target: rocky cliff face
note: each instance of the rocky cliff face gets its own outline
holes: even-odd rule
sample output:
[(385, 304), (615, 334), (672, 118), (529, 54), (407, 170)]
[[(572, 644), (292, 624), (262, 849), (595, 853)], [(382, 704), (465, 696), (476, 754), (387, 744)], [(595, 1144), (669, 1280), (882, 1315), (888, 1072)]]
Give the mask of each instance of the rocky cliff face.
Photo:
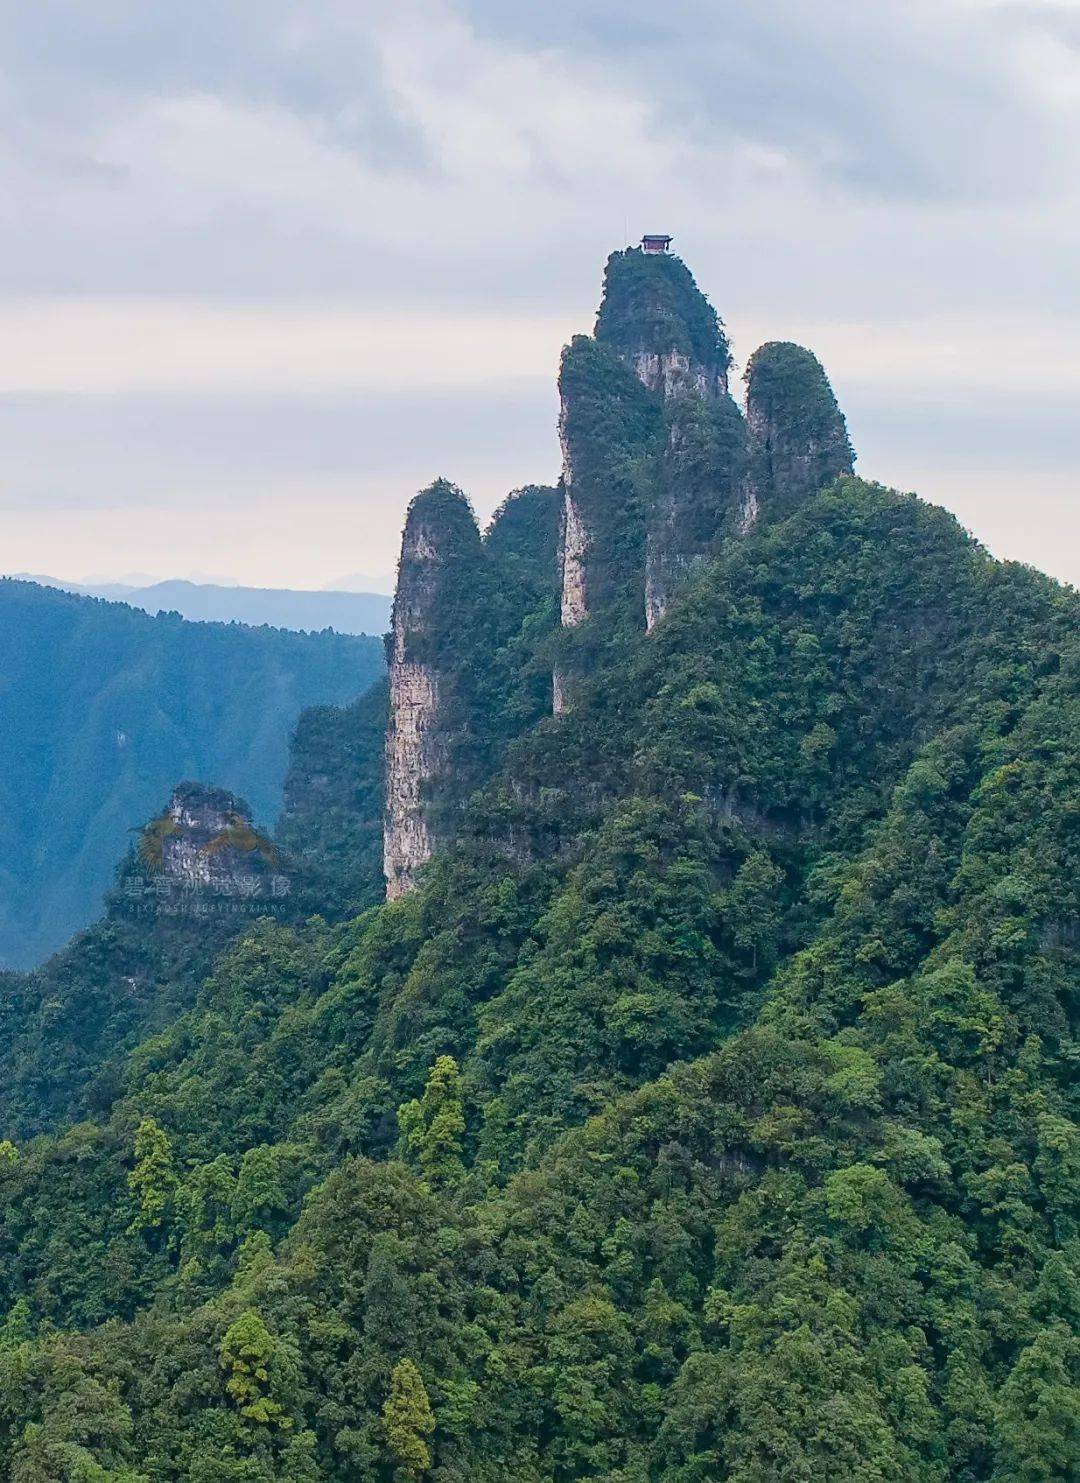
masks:
[(746, 370), (747, 416), (750, 438), (750, 467), (743, 504), (742, 525), (747, 530), (763, 512), (781, 517), (840, 477), (853, 471), (854, 457), (843, 416), (822, 365), (810, 351), (789, 342), (771, 342), (761, 347), (751, 358)]
[(469, 502), (458, 488), (440, 480), (415, 498), (406, 519), (389, 646), (389, 722), (387, 731), (383, 857), (387, 897), (393, 899), (405, 893), (438, 845), (456, 836), (463, 804), (486, 781), (508, 740), (548, 712), (551, 696), (545, 672), (522, 662), (523, 629), (536, 633), (555, 623), (560, 495), (555, 488), (532, 485), (511, 494), (496, 513), (482, 541)]
[(649, 256), (632, 249), (609, 260), (604, 299), (597, 319), (596, 338), (614, 345), (647, 389), (662, 396), (665, 403), (663, 450), (657, 463), (655, 496), (647, 522), (644, 582), (645, 622), (649, 630), (662, 617), (674, 592), (703, 558), (721, 528), (744, 473), (745, 434), (742, 417), (727, 391), (731, 355), (723, 326), (686, 267), (677, 257)]
[[(615, 377), (575, 376), (587, 354), (576, 340), (563, 360), (560, 427), (563, 451), (564, 524), (562, 621), (565, 627), (577, 625), (601, 606), (594, 593), (608, 573), (642, 603), (647, 628), (660, 619), (674, 591), (707, 552), (744, 482), (745, 438), (742, 418), (727, 391), (731, 352), (721, 323), (680, 259), (628, 250), (610, 256), (593, 340), (594, 356), (613, 352), (654, 402), (654, 420), (640, 419), (635, 447), (624, 440), (606, 469), (595, 455), (595, 442), (607, 438), (617, 408), (596, 406), (606, 396), (623, 406), (629, 399)], [(568, 678), (555, 674), (556, 710), (568, 703)], [(591, 461), (597, 488), (581, 490)], [(638, 561), (634, 571), (616, 561), (616, 553)], [(605, 531), (617, 517), (622, 527), (617, 536)], [(616, 474), (637, 487), (620, 489)]]
[[(563, 353), (559, 379), (563, 507), (561, 566), (561, 615), (563, 628), (572, 628), (603, 613), (619, 621), (640, 622), (640, 584), (644, 561), (646, 516), (663, 429), (663, 401), (637, 377), (629, 360), (610, 345), (588, 336), (576, 336)], [(574, 680), (566, 665), (558, 665), (554, 679), (555, 713), (567, 707)]]
[(674, 594), (715, 545), (719, 536), (732, 526), (740, 493), (746, 481), (747, 439), (744, 418), (726, 390), (717, 397), (706, 397), (693, 388), (676, 393), (667, 404), (665, 447), (659, 464), (656, 499), (647, 534), (645, 566), (645, 613), (647, 630), (663, 617)]
[[(687, 444), (702, 445), (691, 428), (699, 407), (718, 404), (735, 411), (726, 391), (731, 354), (721, 324), (684, 264), (676, 257), (646, 255), (636, 248), (610, 255), (593, 339), (578, 336), (565, 353), (560, 384), (560, 432), (563, 454), (564, 521), (562, 615), (563, 626), (575, 626), (605, 605), (605, 587), (640, 583), (642, 567), (648, 567), (646, 611), (650, 622), (664, 606), (669, 588), (693, 555), (696, 542), (686, 529), (697, 517), (684, 518), (679, 479), (659, 476), (665, 447), (673, 451), (675, 465)], [(648, 395), (644, 402), (627, 388), (630, 375)], [(556, 693), (565, 702), (566, 681), (556, 676)], [(626, 370), (621, 377), (604, 360), (617, 359)], [(646, 551), (635, 571), (639, 545)], [(718, 469), (718, 485), (726, 482)]]
[(450, 782), (449, 746), (456, 723), (452, 713), (463, 618), (475, 605), (482, 552), (479, 532), (470, 506), (461, 491), (442, 479), (420, 493), (410, 505), (404, 531), (390, 635), (389, 670), (390, 703), (387, 738), (384, 828), (384, 872), (388, 899), (396, 899), (413, 884), (416, 871), (431, 857), (438, 831), (440, 796)]
[(595, 327), (595, 340), (612, 348), (631, 368), (647, 389), (670, 396), (691, 391), (709, 399), (726, 393), (731, 359), (727, 339), (715, 311), (698, 289), (688, 268), (678, 257), (669, 255), (648, 256), (635, 247), (611, 255), (606, 266), (603, 296)]
[(169, 915), (209, 915), (215, 913), (275, 913), (284, 908), (291, 891), (292, 882), (271, 839), (254, 826), (248, 806), (231, 793), (194, 783), (181, 783), (174, 791), (166, 809), (141, 829), (133, 861), (122, 874), (114, 900), (120, 909)]
[[(747, 415), (745, 419), (727, 391), (731, 356), (723, 326), (680, 259), (630, 249), (610, 256), (594, 338), (576, 337), (564, 354), (561, 378), (560, 434), (563, 456), (562, 624), (571, 629), (604, 609), (604, 589), (643, 597), (645, 625), (650, 630), (663, 616), (674, 594), (724, 535), (747, 534), (763, 510), (780, 517), (854, 467), (843, 417), (821, 365), (810, 352), (788, 343), (768, 343), (752, 357), (747, 372)], [(651, 421), (609, 363), (613, 357), (638, 381), (655, 415)], [(569, 705), (572, 675), (556, 668), (555, 711)]]
[[(559, 491), (532, 486), (509, 497), (482, 541), (466, 498), (443, 480), (416, 497), (406, 520), (391, 636), (383, 852), (386, 893), (392, 899), (407, 891), (440, 842), (455, 837), (466, 802), (491, 774), (506, 744), (547, 710), (566, 711), (599, 646), (654, 627), (692, 571), (727, 539), (749, 531), (761, 510), (780, 515), (852, 467), (844, 422), (819, 363), (799, 347), (767, 345), (752, 359), (748, 374), (748, 420), (729, 394), (730, 349), (722, 324), (680, 259), (629, 250), (611, 255), (593, 336), (575, 336), (562, 355), (559, 378), (562, 473)], [(562, 630), (553, 674), (535, 641), (554, 621)]]
[(566, 627), (576, 626), (588, 616), (585, 572), (589, 545), (586, 524), (580, 509), (574, 484), (574, 461), (567, 429), (569, 420), (567, 402), (564, 394), (560, 411), (559, 438), (562, 455), (562, 476), (563, 502), (561, 564), (562, 577), (560, 609), (561, 622)]
[(386, 817), (384, 837), (384, 869), (388, 899), (395, 899), (413, 884), (416, 870), (431, 857), (433, 846), (430, 824), (423, 805), (425, 789), (439, 771), (443, 759), (435, 720), (439, 703), (438, 678), (430, 668), (397, 655), (392, 662), (391, 695), (392, 723), (388, 732)]
[(618, 602), (640, 567), (639, 555), (644, 543), (644, 518), (663, 426), (663, 404), (635, 374), (630, 360), (603, 341), (576, 335), (564, 352), (560, 369), (560, 434), (564, 501), (562, 568), (562, 609), (564, 625), (572, 626)]

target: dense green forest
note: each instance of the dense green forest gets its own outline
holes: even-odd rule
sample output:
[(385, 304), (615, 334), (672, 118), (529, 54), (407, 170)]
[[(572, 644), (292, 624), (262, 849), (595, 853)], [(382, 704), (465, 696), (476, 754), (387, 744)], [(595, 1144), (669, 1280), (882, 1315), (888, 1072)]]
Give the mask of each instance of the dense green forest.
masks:
[[(180, 984), (151, 1024), (132, 1032), (111, 945), (69, 949), (69, 982), (10, 1001), (7, 1029), (67, 1069), (47, 1084), (9, 1075), (0, 1092), (0, 1472), (18, 1483), (321, 1480), (456, 1483), (710, 1483), (714, 1480), (1067, 1480), (1080, 1474), (1080, 1164), (1075, 1039), (1080, 958), (1080, 600), (1034, 570), (992, 560), (941, 508), (849, 475), (790, 499), (827, 437), (851, 458), (836, 405), (811, 394), (820, 367), (773, 346), (769, 443), (715, 438), (716, 478), (691, 481), (696, 531), (708, 489), (723, 503), (716, 536), (650, 633), (644, 632), (644, 532), (670, 485), (671, 413), (589, 343), (575, 342), (567, 382), (584, 379), (585, 508), (611, 554), (593, 614), (570, 634), (553, 629), (553, 588), (529, 553), (551, 537), (547, 495), (510, 503), (468, 567), (481, 595), (499, 570), (517, 571), (511, 600), (428, 635), (452, 684), (454, 747), (479, 746), (453, 833), (401, 900), (374, 905), (385, 693), (303, 719), (280, 838), (306, 843), (304, 912), (232, 935), (207, 970), (175, 936), (142, 950), (168, 954), (158, 981)], [(757, 525), (735, 534), (731, 457), (768, 480)], [(539, 675), (573, 666), (573, 703), (559, 717), (538, 714)], [(650, 331), (693, 280), (650, 263), (664, 294), (642, 293)], [(90, 1016), (129, 1036), (122, 1053), (83, 1054)], [(621, 292), (641, 255), (617, 255)]]
[(124, 606), (5, 579), (0, 581), (0, 820), (0, 966), (25, 965), (40, 960), (94, 918), (132, 829), (142, 825), (176, 781), (188, 777), (217, 783), (244, 794), (262, 820), (273, 821), (280, 807), (291, 731), (305, 706), (350, 701), (369, 687), (383, 669), (381, 639), (185, 622), (175, 612), (151, 616)]

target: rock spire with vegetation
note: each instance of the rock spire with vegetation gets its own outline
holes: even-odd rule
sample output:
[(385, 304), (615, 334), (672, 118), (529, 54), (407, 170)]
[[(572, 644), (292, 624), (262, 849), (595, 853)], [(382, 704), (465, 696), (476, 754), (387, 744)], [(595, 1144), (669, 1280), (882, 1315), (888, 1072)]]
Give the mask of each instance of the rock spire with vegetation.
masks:
[(416, 496), (409, 508), (403, 538), (389, 642), (389, 701), (384, 798), (384, 871), (387, 898), (395, 899), (409, 890), (438, 845), (456, 838), (462, 803), (494, 768), (496, 758), (515, 733), (550, 706), (548, 685), (536, 669), (521, 669), (520, 633), (527, 622), (533, 630), (553, 621), (558, 537), (558, 492), (542, 485), (515, 491), (500, 507), (482, 541), (470, 503), (460, 489), (441, 478)]
[[(723, 324), (680, 258), (630, 248), (609, 257), (594, 337), (576, 336), (564, 353), (560, 377), (560, 434), (563, 458), (562, 624), (567, 630), (604, 616), (652, 629), (680, 588), (728, 535), (746, 534), (764, 505), (774, 514), (785, 513), (853, 467), (844, 423), (824, 373), (813, 355), (795, 346), (766, 345), (751, 361), (749, 376), (749, 426), (728, 391), (731, 353)], [(555, 671), (555, 712), (566, 710), (573, 687), (574, 661), (567, 656)]]
[(810, 351), (790, 342), (769, 342), (753, 354), (746, 369), (746, 402), (751, 454), (747, 501), (742, 514), (742, 527), (747, 528), (764, 512), (780, 518), (840, 477), (852, 473), (854, 458), (843, 415), (822, 365)]
[(449, 784), (451, 694), (459, 663), (458, 640), (471, 624), (464, 612), (477, 598), (477, 574), (481, 559), (481, 540), (473, 513), (462, 491), (441, 478), (416, 496), (409, 508), (404, 529), (389, 644), (390, 701), (387, 752), (384, 841), (384, 869), (388, 899), (395, 899), (413, 884), (416, 871), (430, 858), (439, 827), (435, 824), (439, 803)]

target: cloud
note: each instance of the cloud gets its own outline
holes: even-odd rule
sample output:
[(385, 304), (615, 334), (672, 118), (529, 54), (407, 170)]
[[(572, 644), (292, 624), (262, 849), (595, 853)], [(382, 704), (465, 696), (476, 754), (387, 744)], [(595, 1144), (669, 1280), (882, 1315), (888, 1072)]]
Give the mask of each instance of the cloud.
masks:
[(903, 210), (901, 225), (1019, 207), (1053, 192), (1076, 197), (1061, 135), (1076, 135), (1075, 54), (1031, 6), (974, 7), (968, 0), (819, 0), (760, 0), (754, 7), (697, 0), (532, 6), (423, 0), (311, 6), (208, 0), (190, 32), (168, 6), (116, 0), (100, 9), (55, 0), (9, 17), (10, 82), (3, 96), (10, 153), (2, 170), (8, 283), (28, 291), (330, 294), (405, 303), (418, 297), (556, 296), (608, 247), (657, 217), (704, 240), (742, 247), (740, 228), (753, 227), (762, 261), (772, 268), (798, 237), (825, 240), (838, 264), (857, 257), (878, 208)]
[(38, 570), (76, 579), (91, 570), (113, 575), (136, 567), (163, 575), (187, 575), (193, 570), (230, 571), (237, 579), (271, 585), (319, 587), (347, 570), (391, 570), (396, 562), (404, 508), (411, 494), (441, 474), (462, 482), (484, 518), (523, 477), (554, 480), (559, 455), (553, 432), (557, 408), (552, 380), (488, 388), (479, 407), (474, 389), (341, 394), (148, 394), (0, 396), (0, 527), (4, 534), (4, 570)]
[(1039, 4), (989, 8), (962, 0), (875, 0), (874, 5), (845, 0), (759, 0), (753, 5), (675, 0), (659, 8), (649, 0), (598, 6), (555, 0), (542, 8), (500, 4), (500, 0), (469, 0), (469, 14), (509, 40), (538, 46), (560, 37), (564, 48), (613, 62), (662, 111), (666, 123), (705, 141), (735, 134), (786, 154), (821, 181), (880, 199), (999, 199), (1028, 195), (1039, 179), (1053, 114), (1039, 95), (1021, 86), (1023, 67), (1017, 48), (1043, 32)]
[[(392, 526), (422, 471), (477, 478), (482, 498), (554, 468), (550, 388), (559, 342), (591, 323), (605, 253), (647, 229), (667, 229), (730, 325), (742, 358), (765, 336), (801, 337), (821, 352), (844, 394), (873, 418), (883, 396), (912, 406), (909, 454), (889, 459), (889, 476), (908, 483), (946, 467), (940, 440), (920, 431), (919, 395), (930, 388), (945, 407), (1011, 395), (1019, 411), (1009, 436), (1039, 435), (1035, 403), (1075, 394), (1080, 327), (1074, 288), (1080, 197), (1073, 164), (1080, 130), (1080, 5), (1040, 0), (758, 0), (752, 7), (729, 0), (550, 0), (543, 6), (492, 0), (207, 0), (185, 10), (163, 0), (41, 0), (0, 14), (0, 236), (3, 423), (11, 440), (0, 457), (7, 510), (109, 507), (121, 488), (177, 512), (205, 489), (255, 519), (262, 490), (308, 488), (307, 510), (336, 519), (349, 480)], [(958, 416), (952, 469), (985, 467), (973, 421)], [(358, 441), (343, 434), (351, 397), (381, 408)], [(518, 457), (502, 440), (497, 384), (510, 389)], [(1054, 436), (1056, 491), (1080, 449)], [(438, 410), (452, 404), (477, 445), (472, 457)], [(408, 429), (389, 413), (391, 394), (410, 412)], [(79, 467), (78, 438), (98, 440)], [(208, 449), (204, 467), (185, 448)], [(261, 430), (256, 407), (277, 424)]]
[[(201, 396), (220, 399), (227, 416), (228, 398), (274, 395), (298, 400), (356, 394), (378, 399), (428, 397), (449, 389), (457, 396), (497, 396), (511, 386), (553, 387), (561, 348), (583, 325), (571, 313), (515, 310), (411, 312), (251, 301), (236, 304), (160, 299), (51, 299), (0, 301), (0, 340), (8, 351), (0, 367), (0, 395), (52, 394)], [(728, 332), (741, 359), (766, 339), (789, 338), (814, 347), (836, 382), (904, 394), (915, 390), (1036, 396), (1047, 389), (1047, 366), (1053, 366), (1053, 395), (1080, 398), (1080, 342), (1074, 322), (1052, 314), (1001, 313), (993, 319), (954, 312), (905, 318), (796, 320), (785, 312), (760, 310), (728, 321)]]
[(313, 394), (366, 393), (382, 397), (451, 389), (460, 394), (490, 393), (518, 381), (553, 385), (561, 348), (578, 327), (571, 315), (508, 313), (412, 313), (271, 303), (220, 304), (206, 301), (54, 298), (0, 303), (0, 338), (7, 352), (0, 366), (0, 393), (66, 393), (95, 395), (145, 393), (216, 396), (280, 393), (300, 400)]

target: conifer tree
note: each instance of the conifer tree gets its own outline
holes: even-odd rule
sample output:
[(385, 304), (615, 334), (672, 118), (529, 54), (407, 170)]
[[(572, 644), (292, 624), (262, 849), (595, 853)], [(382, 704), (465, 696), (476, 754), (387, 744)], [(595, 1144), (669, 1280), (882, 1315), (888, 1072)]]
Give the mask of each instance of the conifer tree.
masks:
[(459, 1067), (453, 1056), (444, 1055), (437, 1058), (429, 1074), (422, 1098), (414, 1099), (399, 1109), (398, 1117), (405, 1157), (419, 1166), (425, 1181), (434, 1188), (458, 1183), (463, 1173), (461, 1154), (465, 1125)]
[(135, 1165), (128, 1177), (128, 1185), (138, 1201), (138, 1211), (129, 1228), (133, 1231), (155, 1229), (161, 1227), (177, 1184), (170, 1141), (166, 1132), (151, 1117), (140, 1121), (134, 1144)]
[(286, 1429), (294, 1424), (282, 1405), (271, 1393), (271, 1370), (278, 1346), (258, 1312), (249, 1308), (231, 1324), (222, 1338), (219, 1355), (220, 1364), (226, 1375), (225, 1389), (245, 1419), (258, 1424)]
[(435, 1421), (421, 1375), (411, 1358), (403, 1358), (395, 1367), (392, 1374), (390, 1394), (383, 1407), (383, 1428), (386, 1445), (395, 1465), (395, 1479), (402, 1483), (409, 1483), (422, 1478), (431, 1465), (431, 1454), (426, 1440), (435, 1429)]

